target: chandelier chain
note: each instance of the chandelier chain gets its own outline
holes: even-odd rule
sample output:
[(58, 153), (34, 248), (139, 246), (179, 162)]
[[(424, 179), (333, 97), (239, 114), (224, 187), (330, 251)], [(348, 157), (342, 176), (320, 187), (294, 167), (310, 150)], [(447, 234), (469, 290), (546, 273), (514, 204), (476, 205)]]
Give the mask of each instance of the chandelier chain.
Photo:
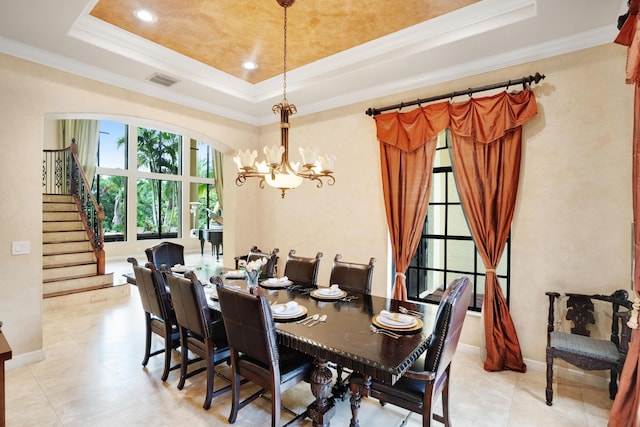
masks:
[(283, 103), (285, 106), (288, 104), (287, 97), (287, 83), (286, 79), (287, 75), (287, 10), (288, 8), (285, 4), (284, 9), (284, 32), (283, 65)]

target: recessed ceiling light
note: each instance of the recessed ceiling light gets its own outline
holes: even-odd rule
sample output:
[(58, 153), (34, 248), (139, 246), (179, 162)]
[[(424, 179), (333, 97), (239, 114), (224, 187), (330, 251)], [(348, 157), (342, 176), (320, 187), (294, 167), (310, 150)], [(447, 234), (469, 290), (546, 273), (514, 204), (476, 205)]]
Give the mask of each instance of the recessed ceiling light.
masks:
[(145, 22), (156, 22), (157, 20), (157, 16), (152, 13), (148, 10), (144, 9), (138, 9), (134, 11), (134, 15), (137, 19), (142, 21)]
[(242, 63), (242, 68), (250, 71), (255, 70), (259, 68), (259, 65), (256, 63), (252, 61), (246, 61)]

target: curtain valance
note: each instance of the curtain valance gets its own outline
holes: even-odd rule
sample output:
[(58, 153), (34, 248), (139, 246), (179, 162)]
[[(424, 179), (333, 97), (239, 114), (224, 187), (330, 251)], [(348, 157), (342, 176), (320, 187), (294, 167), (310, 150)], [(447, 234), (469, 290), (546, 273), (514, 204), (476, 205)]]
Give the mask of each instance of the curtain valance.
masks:
[(406, 152), (411, 152), (422, 146), (446, 128), (450, 128), (452, 133), (462, 136), (471, 137), (475, 142), (488, 143), (497, 139), (508, 131), (520, 126), (532, 118), (537, 114), (537, 106), (533, 92), (528, 89), (517, 93), (508, 93), (504, 91), (492, 96), (480, 98), (472, 98), (467, 101), (459, 103), (441, 102), (429, 105), (407, 112), (391, 112), (375, 116), (378, 140), (382, 143), (390, 145)]
[(477, 99), (473, 98), (466, 102), (450, 104), (449, 108), (451, 132), (456, 135), (473, 139), (473, 142), (487, 144), (498, 139), (509, 131), (521, 126), (537, 114), (537, 106), (533, 92), (529, 89), (514, 94), (502, 92), (492, 96)]

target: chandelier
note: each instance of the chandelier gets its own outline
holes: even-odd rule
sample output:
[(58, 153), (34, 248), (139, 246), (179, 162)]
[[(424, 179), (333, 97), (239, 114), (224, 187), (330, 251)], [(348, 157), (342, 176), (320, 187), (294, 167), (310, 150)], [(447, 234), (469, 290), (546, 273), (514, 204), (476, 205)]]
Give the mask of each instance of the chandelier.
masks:
[(318, 155), (318, 148), (298, 148), (303, 162), (290, 162), (289, 155), (288, 133), (289, 129), (289, 116), (297, 112), (296, 105), (288, 103), (286, 82), (287, 70), (287, 8), (291, 6), (295, 0), (276, 0), (284, 9), (283, 99), (281, 103), (274, 105), (272, 109), (275, 114), (280, 114), (280, 131), (281, 141), (280, 145), (265, 146), (263, 150), (266, 160), (256, 162), (258, 154), (256, 150), (239, 150), (233, 160), (238, 167), (238, 175), (235, 183), (240, 186), (249, 178), (260, 178), (259, 187), (264, 188), (265, 182), (270, 186), (281, 190), (281, 197), (284, 198), (286, 190), (297, 188), (306, 179), (316, 182), (317, 188), (322, 188), (325, 178), (330, 186), (336, 182), (332, 174), (335, 160), (335, 155)]

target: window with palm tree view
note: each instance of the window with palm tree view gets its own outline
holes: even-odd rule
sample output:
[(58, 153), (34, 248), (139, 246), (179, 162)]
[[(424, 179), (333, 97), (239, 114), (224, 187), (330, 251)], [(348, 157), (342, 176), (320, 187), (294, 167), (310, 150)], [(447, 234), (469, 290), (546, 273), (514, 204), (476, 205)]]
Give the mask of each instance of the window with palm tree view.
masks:
[[(104, 228), (106, 242), (121, 241), (135, 238), (139, 240), (182, 237), (183, 229), (206, 228), (216, 215), (222, 215), (215, 184), (215, 158), (222, 155), (209, 145), (186, 136), (161, 130), (136, 126), (132, 123), (124, 123), (102, 120), (100, 124), (100, 134), (96, 174), (93, 191), (98, 203), (103, 206), (105, 213)], [(183, 191), (187, 191), (188, 202), (183, 206)], [(183, 163), (183, 153), (189, 152), (188, 163)], [(183, 173), (183, 164), (189, 169), (190, 173)], [(137, 144), (129, 144), (134, 137)]]
[[(449, 131), (443, 131), (439, 136), (434, 160), (430, 199), (426, 218), (424, 223), (420, 242), (408, 269), (406, 279), (408, 298), (416, 301), (438, 303), (446, 286), (459, 276), (468, 276), (474, 286), (472, 300), (468, 309), (479, 312), (482, 307), (484, 292), (485, 269), (470, 231), (459, 197), (450, 154)], [(510, 237), (509, 237), (501, 260), (496, 271), (508, 304), (509, 299), (510, 263)]]

